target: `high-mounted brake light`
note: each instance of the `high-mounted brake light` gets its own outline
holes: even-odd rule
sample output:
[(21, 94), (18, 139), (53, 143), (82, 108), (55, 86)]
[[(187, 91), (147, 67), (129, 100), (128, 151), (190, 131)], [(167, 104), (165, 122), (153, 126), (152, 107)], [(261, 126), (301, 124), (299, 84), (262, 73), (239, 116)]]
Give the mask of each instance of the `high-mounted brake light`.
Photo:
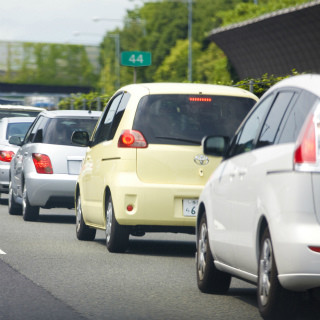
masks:
[(0, 161), (5, 162), (11, 162), (12, 158), (13, 157), (15, 153), (11, 151), (0, 150)]
[(144, 137), (141, 132), (134, 130), (124, 130), (120, 136), (118, 143), (118, 147), (123, 148), (146, 148), (148, 145)]
[(206, 97), (189, 97), (189, 101), (192, 102), (211, 102), (212, 100), (212, 98)]
[(312, 163), (316, 163), (317, 159), (317, 152), (316, 147), (317, 149), (316, 138), (316, 131), (314, 121), (312, 115), (309, 120), (305, 130), (304, 131), (301, 137), (302, 137), (299, 144), (295, 151), (294, 158), (294, 163), (297, 164)]
[(42, 174), (53, 174), (52, 164), (51, 163), (50, 159), (47, 155), (38, 153), (33, 153), (32, 156), (33, 161), (36, 169), (37, 173)]

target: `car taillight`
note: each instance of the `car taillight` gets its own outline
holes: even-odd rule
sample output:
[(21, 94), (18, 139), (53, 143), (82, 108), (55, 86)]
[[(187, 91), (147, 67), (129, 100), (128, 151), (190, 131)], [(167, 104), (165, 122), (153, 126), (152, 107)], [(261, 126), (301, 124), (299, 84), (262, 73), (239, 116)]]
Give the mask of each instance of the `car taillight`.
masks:
[(36, 169), (37, 173), (42, 174), (53, 174), (52, 164), (51, 163), (50, 159), (47, 155), (38, 153), (33, 153), (32, 156), (33, 161)]
[(0, 150), (0, 161), (5, 162), (11, 162), (12, 158), (13, 157), (15, 153), (11, 151), (8, 151)]
[(124, 130), (120, 136), (118, 143), (118, 147), (123, 148), (146, 148), (148, 145), (144, 137), (141, 132), (134, 130)]
[(319, 153), (318, 147), (318, 143), (320, 131), (319, 132), (318, 126), (320, 126), (319, 116), (312, 114), (304, 126), (297, 141), (297, 145), (294, 154), (294, 161), (295, 169), (299, 171), (320, 171), (320, 166), (318, 153)]
[(316, 138), (315, 127), (313, 119), (313, 117), (311, 117), (305, 131), (304, 132), (302, 136), (301, 142), (298, 146), (295, 152), (294, 160), (296, 164), (308, 162), (309, 163), (315, 163), (316, 161)]

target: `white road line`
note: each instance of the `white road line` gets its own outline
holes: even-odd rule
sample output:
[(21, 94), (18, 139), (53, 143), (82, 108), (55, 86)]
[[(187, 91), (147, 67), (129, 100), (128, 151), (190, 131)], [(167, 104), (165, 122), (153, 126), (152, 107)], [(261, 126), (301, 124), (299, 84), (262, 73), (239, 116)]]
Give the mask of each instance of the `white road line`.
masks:
[(5, 252), (0, 249), (0, 254), (7, 254)]

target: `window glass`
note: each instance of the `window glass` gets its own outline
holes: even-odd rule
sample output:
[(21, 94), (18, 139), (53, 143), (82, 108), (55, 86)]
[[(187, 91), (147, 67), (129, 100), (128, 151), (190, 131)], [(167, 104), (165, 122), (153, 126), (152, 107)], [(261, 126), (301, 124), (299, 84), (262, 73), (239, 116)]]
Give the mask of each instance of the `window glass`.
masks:
[(268, 111), (269, 110), (275, 96), (271, 94), (261, 101), (250, 115), (242, 127), (237, 134), (231, 147), (228, 153), (228, 157), (236, 155), (242, 153), (250, 151), (253, 149), (255, 140)]
[(42, 142), (49, 144), (70, 145), (74, 145), (71, 140), (72, 135), (74, 131), (87, 131), (90, 136), (97, 122), (97, 118), (93, 117), (82, 117), (72, 118), (61, 117), (57, 118), (50, 119), (46, 128), (43, 132)]
[(9, 140), (10, 137), (13, 136), (19, 136), (22, 141), (25, 135), (32, 123), (33, 122), (18, 122), (14, 123), (10, 122), (12, 123), (8, 123), (6, 135), (6, 139)]
[(121, 100), (121, 101), (117, 110), (113, 121), (108, 139), (109, 140), (113, 139), (121, 120), (126, 107), (128, 102), (130, 98), (130, 94), (125, 92)]
[(279, 130), (278, 139), (277, 143), (284, 143), (295, 142), (299, 134), (307, 115), (311, 110), (317, 100), (316, 96), (306, 91), (302, 91), (292, 108), (288, 114), (287, 118), (283, 122)]
[[(33, 124), (28, 131), (25, 137), (24, 143), (33, 142), (36, 136), (37, 131), (44, 128), (48, 120), (49, 119), (43, 116), (39, 116), (34, 122)], [(40, 141), (34, 141), (37, 142), (42, 142)], [(40, 140), (42, 140), (41, 139), (37, 139)], [(38, 137), (39, 138), (39, 134)]]
[(274, 143), (275, 137), (279, 129), (279, 126), (290, 103), (295, 92), (289, 91), (283, 91), (278, 93), (276, 98), (268, 115), (261, 131), (259, 139), (257, 143), (257, 147), (261, 147), (271, 145)]
[(103, 141), (105, 141), (109, 140), (110, 133), (112, 126), (112, 122), (116, 114), (117, 109), (122, 98), (123, 94), (119, 94), (111, 101), (110, 102), (107, 106), (103, 116), (100, 121), (99, 125), (95, 134), (94, 140), (94, 144), (97, 144)]
[(196, 145), (200, 145), (203, 137), (209, 135), (215, 135), (232, 136), (244, 118), (256, 102), (254, 99), (230, 96), (210, 96), (196, 95), (174, 94), (158, 94), (156, 95), (149, 95), (142, 98), (139, 103), (132, 128), (141, 132), (144, 136), (149, 144)]

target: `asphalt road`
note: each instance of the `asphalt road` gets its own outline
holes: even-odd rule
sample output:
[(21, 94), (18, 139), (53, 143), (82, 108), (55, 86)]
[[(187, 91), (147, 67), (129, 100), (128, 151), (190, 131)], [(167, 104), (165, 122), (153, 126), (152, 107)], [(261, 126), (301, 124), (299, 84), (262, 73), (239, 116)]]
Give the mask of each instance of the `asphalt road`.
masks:
[[(34, 320), (57, 319), (77, 320), (88, 319), (121, 319), (176, 320), (193, 319), (238, 320), (261, 319), (257, 308), (255, 287), (239, 280), (233, 279), (228, 295), (214, 295), (204, 294), (199, 291), (196, 284), (195, 261), (195, 236), (179, 234), (149, 234), (142, 238), (132, 237), (128, 251), (123, 254), (111, 254), (106, 250), (104, 232), (98, 231), (94, 242), (77, 241), (75, 234), (75, 222), (74, 211), (62, 209), (40, 210), (40, 219), (36, 222), (24, 222), (21, 216), (12, 216), (7, 213), (7, 199), (1, 199), (0, 204), (0, 320), (30, 319)], [(314, 319), (308, 304), (302, 308), (298, 319)]]

